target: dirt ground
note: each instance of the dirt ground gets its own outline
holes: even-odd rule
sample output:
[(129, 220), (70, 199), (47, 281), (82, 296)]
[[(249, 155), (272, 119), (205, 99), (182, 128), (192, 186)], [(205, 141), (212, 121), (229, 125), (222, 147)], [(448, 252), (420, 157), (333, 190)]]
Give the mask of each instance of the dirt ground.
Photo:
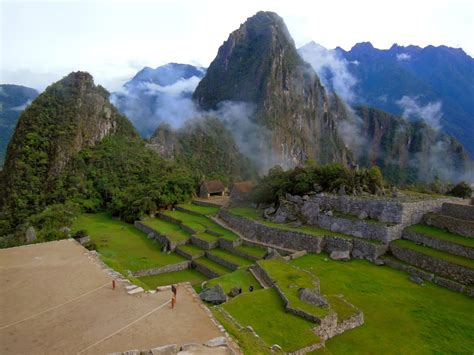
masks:
[(123, 284), (117, 283), (116, 289), (112, 290), (112, 279), (87, 256), (86, 250), (72, 240), (59, 241), (0, 250), (0, 354), (101, 354), (132, 349), (147, 349), (168, 344), (204, 343), (208, 340), (223, 335), (207, 315), (189, 289), (179, 285), (176, 309), (171, 309), (170, 304), (171, 292), (167, 291), (151, 294), (128, 295)]

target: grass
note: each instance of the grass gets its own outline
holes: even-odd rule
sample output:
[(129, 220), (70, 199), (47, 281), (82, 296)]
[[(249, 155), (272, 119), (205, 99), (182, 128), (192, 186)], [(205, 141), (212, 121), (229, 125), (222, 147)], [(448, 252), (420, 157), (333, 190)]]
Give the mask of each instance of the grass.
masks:
[(205, 250), (195, 245), (191, 244), (188, 244), (180, 246), (178, 248), (184, 251), (189, 254), (193, 255), (193, 256), (197, 254), (204, 253)]
[(177, 225), (173, 223), (156, 218), (152, 218), (141, 221), (141, 222), (146, 225), (152, 228), (161, 234), (176, 240), (185, 240), (189, 239), (190, 235), (189, 233), (182, 229)]
[(149, 268), (158, 267), (170, 264), (178, 263), (187, 260), (183, 257), (174, 253), (168, 254), (160, 251), (161, 246), (158, 242), (148, 239), (145, 233), (138, 230), (132, 225), (125, 223), (121, 221), (112, 219), (111, 215), (107, 213), (98, 213), (96, 214), (81, 214), (73, 223), (72, 230), (75, 231), (82, 229), (86, 230), (90, 236), (92, 241), (97, 245), (97, 250), (101, 255), (102, 260), (109, 266), (126, 275), (125, 270), (136, 271)]
[(201, 273), (193, 269), (187, 269), (179, 271), (166, 273), (157, 275), (147, 276), (138, 279), (150, 288), (150, 289), (154, 289), (159, 286), (169, 285), (181, 282), (189, 282), (193, 285), (199, 285), (203, 282), (207, 280), (207, 277)]
[[(309, 235), (315, 237), (334, 236), (346, 239), (353, 239), (356, 237), (349, 236), (344, 234), (333, 232), (329, 230), (313, 226), (304, 225), (299, 227), (292, 227), (288, 224), (278, 223), (272, 222), (264, 219), (257, 210), (253, 208), (243, 207), (235, 207), (228, 210), (232, 214), (254, 220), (260, 223), (270, 227), (282, 230), (292, 231), (301, 233)], [(367, 240), (367, 242), (375, 244), (379, 244), (379, 243), (372, 241)]]
[(267, 345), (278, 344), (287, 352), (296, 350), (320, 341), (319, 337), (310, 330), (315, 324), (302, 318), (286, 312), (285, 311), (282, 301), (274, 289), (262, 289), (249, 293), (244, 293), (221, 306), (227, 311), (243, 326), (251, 325), (258, 335), (265, 341)]
[(319, 318), (328, 315), (328, 308), (319, 307), (300, 301), (298, 293), (300, 288), (313, 288), (317, 287), (318, 279), (312, 274), (306, 271), (290, 265), (287, 261), (280, 259), (272, 259), (268, 260), (262, 260), (258, 262), (270, 276), (278, 285), (287, 298), (291, 307), (303, 310)]
[(253, 264), (254, 262), (250, 260), (221, 249), (215, 248), (217, 249), (212, 249), (207, 252), (223, 259), (239, 266), (239, 267), (243, 266), (247, 266)]
[(190, 203), (185, 203), (187, 204), (181, 204), (177, 205), (177, 206), (187, 210), (199, 213), (203, 215), (209, 215), (213, 216), (218, 214), (220, 208), (219, 207), (215, 207), (198, 205)]
[(408, 240), (398, 239), (400, 240), (393, 241), (394, 245), (405, 248), (436, 258), (455, 264), (469, 268), (474, 269), (474, 260), (464, 257), (451, 254), (428, 247), (420, 245)]
[(163, 215), (164, 214), (177, 219), (183, 222), (183, 223), (197, 232), (203, 232), (207, 229), (211, 230), (218, 233), (222, 235), (222, 238), (233, 240), (238, 239), (238, 236), (230, 231), (224, 228), (209, 218), (205, 216), (198, 216), (187, 213), (180, 211), (174, 211), (163, 211)]
[(206, 282), (205, 287), (212, 287), (218, 284), (223, 288), (226, 293), (230, 292), (233, 287), (242, 288), (242, 293), (249, 292), (249, 287), (253, 286), (255, 290), (261, 289), (261, 287), (251, 273), (246, 268), (242, 268), (235, 271), (213, 279)]
[(462, 236), (458, 234), (452, 233), (436, 227), (427, 225), (417, 224), (418, 225), (413, 225), (407, 228), (407, 230), (413, 232), (423, 234), (427, 236), (441, 240), (446, 241), (465, 246), (472, 248), (474, 248), (474, 238), (470, 238)]
[(271, 355), (280, 354), (284, 354), (283, 352), (279, 352), (271, 351), (261, 338), (257, 338), (249, 331), (245, 329), (241, 330), (220, 311), (221, 308), (218, 306), (216, 307), (211, 307), (211, 311), (215, 318), (224, 326), (227, 331), (237, 343), (244, 354), (260, 355), (273, 354)]
[(194, 235), (194, 236), (199, 239), (209, 242), (213, 242), (218, 240), (219, 237), (216, 236), (205, 232), (200, 232)]
[(471, 353), (474, 348), (474, 313), (472, 312), (474, 301), (467, 296), (427, 283), (423, 288), (410, 281), (407, 274), (387, 267), (378, 267), (365, 260), (353, 260), (346, 262), (338, 262), (328, 259), (326, 255), (309, 254), (290, 262), (315, 274), (319, 277), (323, 294), (335, 294), (342, 293), (353, 304), (364, 312), (364, 325), (329, 340), (326, 344), (327, 349), (334, 354), (424, 354)]
[(205, 257), (200, 257), (200, 258), (193, 260), (197, 263), (203, 265), (222, 276), (223, 275), (231, 272), (233, 271), (229, 269)]
[(240, 251), (241, 251), (250, 255), (254, 256), (258, 258), (263, 258), (267, 251), (267, 249), (260, 247), (248, 245), (241, 245), (233, 248)]

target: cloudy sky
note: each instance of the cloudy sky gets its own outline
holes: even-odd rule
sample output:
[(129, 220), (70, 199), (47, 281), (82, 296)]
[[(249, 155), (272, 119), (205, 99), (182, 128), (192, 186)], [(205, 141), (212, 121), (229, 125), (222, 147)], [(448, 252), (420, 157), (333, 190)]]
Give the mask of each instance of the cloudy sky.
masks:
[(245, 0), (233, 1), (211, 0), (184, 0), (116, 1), (112, 0), (44, 1), (0, 0), (0, 83), (11, 83), (27, 85), (42, 90), (46, 86), (74, 70), (86, 70), (93, 74), (96, 82), (111, 90), (115, 90), (144, 66), (156, 67), (172, 61), (208, 66), (216, 54), (219, 46), (227, 39), (229, 33), (237, 28), (248, 17), (260, 10), (274, 11), (283, 17), (298, 47), (312, 40), (328, 48), (339, 46), (349, 50), (356, 42), (369, 41), (377, 48), (388, 48), (394, 43), (401, 45), (415, 44), (420, 46), (444, 44), (453, 47), (462, 47), (469, 55), (474, 56), (474, 2), (470, 0), (412, 0), (384, 1), (362, 0), (355, 1)]

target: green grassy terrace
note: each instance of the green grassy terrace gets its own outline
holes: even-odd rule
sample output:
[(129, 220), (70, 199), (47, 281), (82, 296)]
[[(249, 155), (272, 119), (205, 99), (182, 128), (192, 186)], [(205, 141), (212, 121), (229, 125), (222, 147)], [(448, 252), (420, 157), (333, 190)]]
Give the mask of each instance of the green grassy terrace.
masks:
[(110, 214), (106, 213), (99, 213), (95, 214), (81, 214), (73, 223), (72, 228), (73, 232), (84, 228), (90, 236), (92, 241), (96, 244), (97, 250), (101, 255), (102, 260), (108, 265), (118, 271), (126, 275), (125, 270), (136, 271), (149, 268), (158, 267), (170, 264), (178, 263), (186, 260), (185, 258), (175, 253), (167, 254), (160, 251), (161, 246), (158, 242), (148, 239), (146, 234), (140, 231), (131, 225), (118, 220), (114, 220)]
[(218, 240), (220, 238), (216, 236), (205, 232), (199, 232), (194, 235), (194, 236), (199, 239), (209, 242), (213, 242)]
[(195, 263), (200, 264), (208, 268), (222, 276), (223, 275), (231, 272), (233, 271), (229, 269), (205, 257), (201, 257), (199, 258), (194, 260)]
[(243, 266), (247, 266), (253, 264), (254, 262), (250, 260), (221, 249), (215, 248), (217, 249), (212, 249), (208, 251), (208, 253), (214, 255), (239, 266), (239, 267)]
[(311, 331), (314, 323), (292, 314), (286, 312), (282, 301), (274, 289), (262, 289), (252, 292), (244, 293), (220, 306), (228, 312), (244, 327), (250, 325), (266, 343), (268, 347), (274, 344), (278, 344), (287, 352), (294, 351), (303, 347), (320, 342), (319, 337)]
[(204, 252), (205, 250), (198, 247), (198, 246), (191, 244), (185, 244), (187, 245), (183, 245), (176, 247), (184, 251), (189, 254), (194, 255), (199, 254)]
[(354, 259), (347, 262), (332, 261), (324, 254), (309, 254), (289, 262), (317, 275), (320, 280), (321, 292), (326, 295), (343, 294), (348, 301), (364, 312), (364, 325), (344, 333), (326, 342), (327, 350), (335, 354), (469, 354), (474, 348), (474, 325), (473, 300), (466, 296), (429, 283), (422, 287), (410, 281), (406, 273), (386, 267), (378, 267), (367, 261)]
[(177, 225), (173, 223), (156, 218), (149, 218), (140, 222), (152, 228), (161, 234), (173, 239), (178, 240), (186, 240), (190, 238), (190, 234), (182, 229)]
[(187, 210), (199, 213), (203, 215), (209, 215), (213, 216), (218, 214), (220, 208), (219, 207), (205, 206), (188, 203), (178, 204), (177, 206)]
[(150, 289), (154, 289), (159, 286), (169, 285), (181, 282), (189, 282), (193, 285), (200, 285), (202, 282), (207, 280), (207, 277), (199, 272), (193, 269), (187, 269), (179, 271), (166, 273), (156, 275), (141, 277), (138, 279)]
[(272, 259), (268, 260), (262, 260), (257, 262), (269, 275), (278, 285), (287, 298), (291, 307), (303, 310), (317, 317), (324, 317), (328, 312), (327, 308), (318, 307), (304, 302), (299, 299), (298, 292), (299, 288), (313, 288), (317, 286), (318, 280), (314, 275), (291, 265), (286, 261), (282, 259)]
[(451, 254), (428, 247), (420, 245), (408, 240), (398, 239), (400, 240), (393, 241), (394, 245), (415, 251), (426, 255), (446, 261), (455, 264), (473, 269), (474, 269), (474, 260), (464, 257)]
[[(344, 234), (333, 232), (329, 230), (313, 226), (304, 225), (299, 227), (292, 227), (287, 224), (279, 223), (272, 222), (264, 219), (261, 214), (257, 209), (245, 207), (234, 207), (227, 210), (232, 214), (254, 220), (260, 223), (273, 228), (284, 230), (297, 232), (306, 234), (312, 236), (316, 237), (331, 236), (336, 236), (342, 238), (349, 239), (353, 239), (357, 237), (349, 236)], [(380, 244), (375, 241), (366, 240), (366, 242), (376, 244)]]
[(234, 240), (238, 239), (238, 236), (230, 231), (224, 228), (207, 217), (203, 216), (198, 216), (179, 211), (163, 211), (163, 214), (170, 216), (179, 220), (189, 227), (198, 232), (203, 232), (208, 229), (221, 234), (224, 239)]
[(262, 288), (251, 273), (245, 268), (242, 268), (235, 271), (213, 279), (205, 283), (205, 288), (212, 287), (218, 284), (223, 288), (226, 293), (230, 292), (233, 287), (242, 288), (242, 293), (249, 292), (249, 287), (253, 286), (255, 291)]
[(429, 237), (435, 238), (441, 240), (450, 242), (469, 247), (474, 248), (474, 238), (470, 238), (462, 236), (458, 234), (452, 233), (436, 227), (426, 225), (419, 224), (413, 225), (408, 227), (407, 230), (413, 232), (423, 234)]
[(241, 246), (234, 247), (234, 249), (239, 250), (248, 254), (259, 258), (263, 258), (267, 251), (265, 248), (255, 246), (247, 245), (239, 245)]

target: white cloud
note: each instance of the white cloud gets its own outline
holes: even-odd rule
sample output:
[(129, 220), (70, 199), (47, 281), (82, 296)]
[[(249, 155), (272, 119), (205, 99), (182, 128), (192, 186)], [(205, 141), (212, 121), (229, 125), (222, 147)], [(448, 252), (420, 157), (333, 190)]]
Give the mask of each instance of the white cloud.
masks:
[(441, 109), (442, 105), (440, 101), (434, 102), (429, 102), (428, 104), (424, 105), (420, 103), (418, 97), (403, 96), (401, 99), (396, 102), (403, 110), (403, 116), (409, 119), (422, 120), (431, 127), (436, 130), (440, 129), (441, 125), (440, 121), (443, 115)]
[(396, 57), (398, 61), (402, 61), (409, 60), (411, 59), (411, 55), (406, 53), (399, 53), (401, 54), (397, 54)]

